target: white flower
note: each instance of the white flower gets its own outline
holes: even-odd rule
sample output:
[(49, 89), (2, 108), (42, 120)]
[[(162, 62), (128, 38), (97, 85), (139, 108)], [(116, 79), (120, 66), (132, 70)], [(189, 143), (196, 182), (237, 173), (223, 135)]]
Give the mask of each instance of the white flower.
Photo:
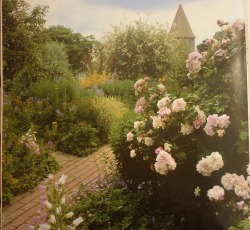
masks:
[(224, 198), (225, 192), (223, 188), (219, 186), (214, 186), (213, 188), (208, 190), (207, 195), (208, 196), (210, 200), (216, 201), (223, 200)]
[(137, 132), (141, 127), (143, 127), (145, 123), (142, 121), (137, 121), (135, 122), (134, 123), (134, 127)]
[(62, 210), (60, 206), (58, 207), (56, 207), (56, 214), (60, 215)]
[(83, 222), (83, 218), (81, 217), (78, 218), (73, 221), (73, 225), (76, 227), (77, 226)]
[(63, 185), (65, 182), (67, 178), (68, 177), (64, 174), (62, 174), (61, 178), (60, 178), (58, 183), (61, 185)]
[(62, 197), (61, 202), (63, 204), (65, 204), (66, 199), (64, 198), (66, 197)]
[(181, 122), (181, 133), (184, 135), (188, 135), (193, 132), (194, 129), (195, 128), (187, 123), (183, 124)]
[(164, 91), (165, 90), (165, 86), (162, 84), (161, 84), (157, 85), (157, 86), (160, 91)]
[(49, 209), (52, 209), (52, 204), (48, 201), (44, 201), (45, 206)]
[(133, 139), (134, 134), (131, 132), (130, 131), (127, 135), (127, 141), (132, 141)]
[(40, 224), (38, 230), (50, 230), (51, 228), (52, 227), (48, 224)]
[(202, 160), (200, 160), (196, 166), (197, 171), (204, 176), (210, 176), (212, 172), (218, 170), (223, 167), (224, 163), (221, 155), (217, 152), (213, 152), (213, 153), (205, 158), (202, 158)]
[(130, 153), (130, 157), (133, 158), (136, 156), (135, 150), (131, 150)]
[(160, 108), (168, 106), (166, 105), (169, 104), (170, 100), (169, 97), (165, 97), (161, 99), (157, 102), (157, 107)]
[(55, 215), (50, 215), (49, 223), (50, 222), (52, 224), (56, 223), (56, 220)]
[(187, 103), (185, 102), (183, 98), (178, 98), (180, 99), (175, 99), (173, 102), (172, 107), (172, 111), (175, 112), (185, 111), (185, 107)]
[(196, 187), (194, 192), (195, 196), (200, 196), (200, 192), (201, 190), (199, 186)]
[(158, 155), (157, 155), (155, 164), (154, 164), (156, 172), (157, 172), (162, 175), (167, 175), (168, 171), (173, 170), (175, 169), (177, 164), (170, 154), (163, 150), (161, 150)]
[(152, 124), (154, 128), (155, 129), (159, 129), (160, 128), (164, 129), (166, 125), (163, 121), (160, 116), (151, 116), (152, 121), (153, 120)]
[(153, 139), (149, 137), (145, 137), (144, 141), (145, 145), (150, 146), (152, 146), (154, 143), (154, 139)]
[(66, 214), (65, 213), (65, 218), (72, 218), (74, 214), (72, 211), (70, 212)]

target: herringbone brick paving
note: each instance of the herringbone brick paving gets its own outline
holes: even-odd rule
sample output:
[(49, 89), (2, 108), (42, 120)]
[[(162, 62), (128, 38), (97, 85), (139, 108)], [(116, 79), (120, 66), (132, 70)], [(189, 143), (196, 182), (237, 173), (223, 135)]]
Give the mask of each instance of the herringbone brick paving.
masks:
[[(104, 161), (107, 159), (111, 162), (114, 158), (110, 145), (105, 145), (100, 148), (92, 154), (84, 158), (82, 158), (58, 152), (53, 153), (53, 155), (58, 161), (61, 167), (59, 171), (55, 173), (53, 180), (57, 182), (63, 173), (69, 177), (66, 181), (66, 194), (71, 192), (73, 190), (78, 188), (81, 183), (92, 182), (96, 179), (104, 176), (106, 171), (108, 170), (107, 166)], [(33, 191), (25, 192), (27, 193), (14, 197), (11, 204), (3, 208), (2, 217), (2, 229), (5, 230), (27, 230), (29, 224), (33, 223), (32, 219), (35, 216), (38, 209), (41, 209), (40, 200), (41, 195), (46, 193), (37, 187)], [(43, 185), (46, 181), (42, 181), (39, 185)]]

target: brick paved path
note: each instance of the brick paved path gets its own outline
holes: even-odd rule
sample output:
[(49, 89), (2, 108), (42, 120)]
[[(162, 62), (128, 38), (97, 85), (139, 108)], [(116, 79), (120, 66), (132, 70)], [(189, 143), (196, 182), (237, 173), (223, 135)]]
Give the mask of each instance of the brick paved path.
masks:
[[(103, 177), (108, 169), (108, 166), (104, 162), (106, 158), (111, 161), (115, 158), (109, 145), (105, 145), (92, 154), (87, 157), (83, 158), (76, 157), (71, 155), (65, 154), (58, 152), (52, 154), (56, 157), (61, 167), (61, 168), (54, 176), (53, 180), (58, 181), (62, 174), (68, 175), (68, 179), (66, 181), (66, 193), (71, 191), (77, 188), (82, 182), (87, 181), (91, 182), (98, 178)], [(39, 208), (41, 209), (40, 200), (40, 196), (45, 194), (45, 192), (40, 190), (38, 185), (34, 190), (21, 195), (15, 197), (9, 206), (3, 208), (2, 217), (2, 230), (10, 230), (14, 229), (19, 230), (27, 230), (28, 225), (33, 223), (32, 219), (36, 214), (36, 213)], [(44, 184), (44, 181), (39, 184), (41, 185)]]

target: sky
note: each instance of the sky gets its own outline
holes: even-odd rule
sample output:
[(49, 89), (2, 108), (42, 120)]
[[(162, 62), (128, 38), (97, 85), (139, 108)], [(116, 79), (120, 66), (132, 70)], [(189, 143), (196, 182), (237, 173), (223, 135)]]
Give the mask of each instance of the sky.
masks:
[(25, 0), (33, 7), (36, 5), (45, 5), (50, 7), (46, 17), (47, 22), (45, 26), (58, 25), (62, 25), (73, 30), (73, 32), (78, 32), (85, 36), (94, 35), (96, 39), (101, 40), (107, 31), (111, 31), (111, 25), (116, 25), (121, 22), (128, 23), (140, 18), (146, 20), (150, 23), (159, 23), (165, 25), (169, 30), (174, 19), (178, 7), (181, 2), (192, 29), (196, 37), (196, 45), (206, 38), (212, 38), (215, 32), (219, 30), (219, 28), (216, 23), (217, 19), (222, 19), (231, 23), (238, 19), (245, 19), (246, 15), (245, 4), (247, 0)]

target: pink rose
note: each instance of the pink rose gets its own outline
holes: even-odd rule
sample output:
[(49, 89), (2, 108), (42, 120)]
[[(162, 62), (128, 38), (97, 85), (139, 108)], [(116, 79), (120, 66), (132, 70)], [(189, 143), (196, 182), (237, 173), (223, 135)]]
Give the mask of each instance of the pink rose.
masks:
[(184, 111), (185, 109), (186, 104), (187, 104), (184, 100), (183, 98), (178, 98), (180, 99), (175, 99), (173, 102), (172, 106), (172, 110), (173, 112), (177, 112)]

